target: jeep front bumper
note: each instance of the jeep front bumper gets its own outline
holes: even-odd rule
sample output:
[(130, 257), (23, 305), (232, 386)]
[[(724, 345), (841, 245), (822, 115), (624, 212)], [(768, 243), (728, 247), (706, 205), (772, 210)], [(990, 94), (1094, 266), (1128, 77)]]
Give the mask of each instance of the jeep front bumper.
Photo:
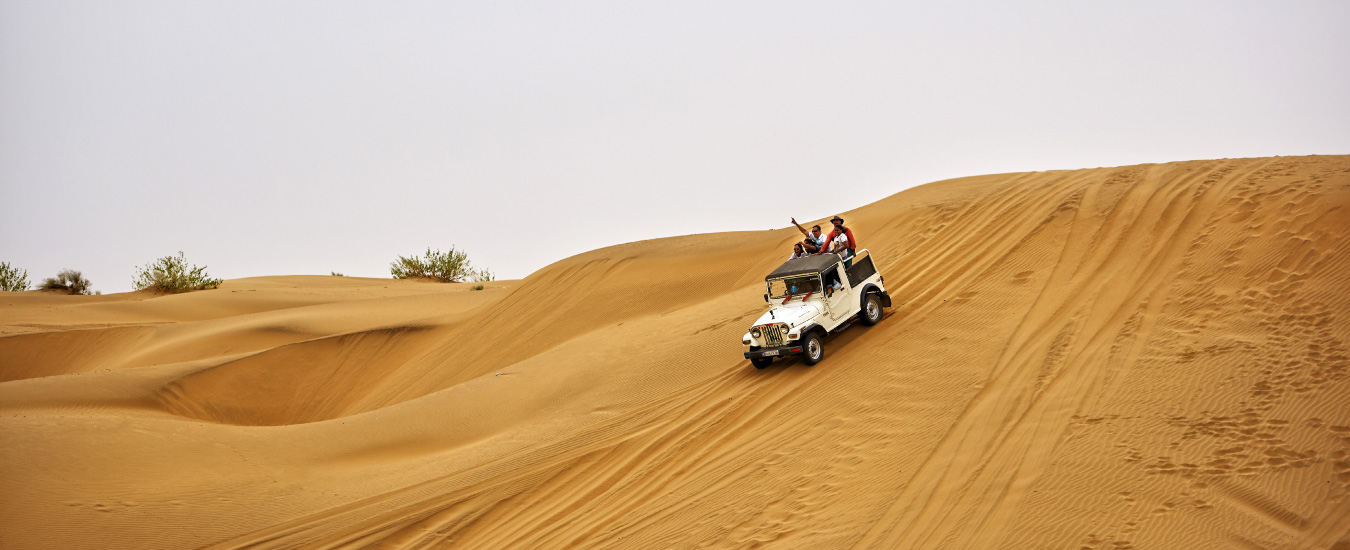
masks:
[(744, 357), (748, 359), (753, 358), (780, 357), (795, 355), (801, 355), (804, 349), (802, 345), (797, 344), (763, 348), (757, 350), (744, 352)]

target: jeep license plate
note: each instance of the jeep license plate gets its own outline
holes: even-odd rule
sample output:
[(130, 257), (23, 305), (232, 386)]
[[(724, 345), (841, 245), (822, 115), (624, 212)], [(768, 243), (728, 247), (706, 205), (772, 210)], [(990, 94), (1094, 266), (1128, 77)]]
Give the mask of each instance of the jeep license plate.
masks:
[(762, 356), (777, 356), (781, 353), (777, 350), (773, 350), (769, 351), (765, 351)]

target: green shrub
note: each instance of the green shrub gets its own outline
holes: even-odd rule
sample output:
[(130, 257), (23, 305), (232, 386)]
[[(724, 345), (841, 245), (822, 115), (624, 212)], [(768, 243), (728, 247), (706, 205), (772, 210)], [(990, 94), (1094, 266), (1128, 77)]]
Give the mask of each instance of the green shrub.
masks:
[(45, 290), (62, 292), (73, 295), (88, 295), (92, 294), (90, 287), (91, 284), (89, 280), (83, 277), (81, 272), (64, 268), (56, 277), (47, 277), (39, 287), (40, 290)]
[(337, 272), (330, 272), (331, 277), (332, 276), (339, 277), (345, 277), (345, 275), (341, 273)]
[(7, 262), (0, 262), (0, 291), (26, 291), (29, 287), (29, 282), (27, 278), (27, 271), (13, 267)]
[(477, 284), (472, 287), (471, 286), (471, 290), (476, 291), (480, 291), (484, 289), (484, 285), (482, 284)]
[(169, 256), (161, 258), (137, 270), (133, 284), (137, 290), (150, 290), (163, 293), (174, 293), (217, 288), (223, 281), (219, 279), (212, 279), (205, 272), (206, 267), (189, 266), (185, 259), (184, 254), (180, 251), (177, 256)]
[(443, 282), (488, 281), (494, 280), (491, 272), (485, 269), (476, 270), (471, 266), (466, 253), (456, 250), (452, 247), (448, 252), (443, 253), (438, 250), (427, 249), (425, 260), (416, 256), (405, 257), (401, 256), (391, 264), (391, 273), (394, 279), (425, 278)]

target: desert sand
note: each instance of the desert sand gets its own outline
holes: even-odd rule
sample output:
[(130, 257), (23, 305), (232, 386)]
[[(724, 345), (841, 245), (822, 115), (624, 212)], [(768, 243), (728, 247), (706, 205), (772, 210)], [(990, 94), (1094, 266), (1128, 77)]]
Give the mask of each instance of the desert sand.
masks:
[(927, 184), (842, 214), (874, 257), (895, 302), (881, 322), (826, 340), (826, 360), (812, 368), (792, 359), (759, 371), (742, 358), (741, 335), (763, 310), (763, 276), (786, 258), (797, 229), (684, 236), (612, 246), (559, 261), (520, 280), (471, 285), (320, 276), (261, 277), (226, 281), (219, 289), (178, 295), (56, 296), (33, 292), (0, 294), (0, 548), (931, 548), (1350, 549), (1350, 155), (1205, 161), (981, 176)]

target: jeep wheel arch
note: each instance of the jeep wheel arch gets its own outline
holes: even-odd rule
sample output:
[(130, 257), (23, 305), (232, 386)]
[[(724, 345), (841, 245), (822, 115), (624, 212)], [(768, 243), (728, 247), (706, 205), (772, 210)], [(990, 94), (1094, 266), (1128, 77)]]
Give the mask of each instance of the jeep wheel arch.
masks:
[(874, 284), (869, 283), (862, 288), (859, 305), (861, 310), (865, 309), (868, 296), (872, 294), (877, 294), (882, 307), (891, 307), (891, 300), (888, 293), (883, 292)]
[(816, 333), (823, 339), (828, 332), (822, 325), (811, 323), (802, 328), (799, 332), (799, 342), (803, 342), (808, 334), (812, 333)]

